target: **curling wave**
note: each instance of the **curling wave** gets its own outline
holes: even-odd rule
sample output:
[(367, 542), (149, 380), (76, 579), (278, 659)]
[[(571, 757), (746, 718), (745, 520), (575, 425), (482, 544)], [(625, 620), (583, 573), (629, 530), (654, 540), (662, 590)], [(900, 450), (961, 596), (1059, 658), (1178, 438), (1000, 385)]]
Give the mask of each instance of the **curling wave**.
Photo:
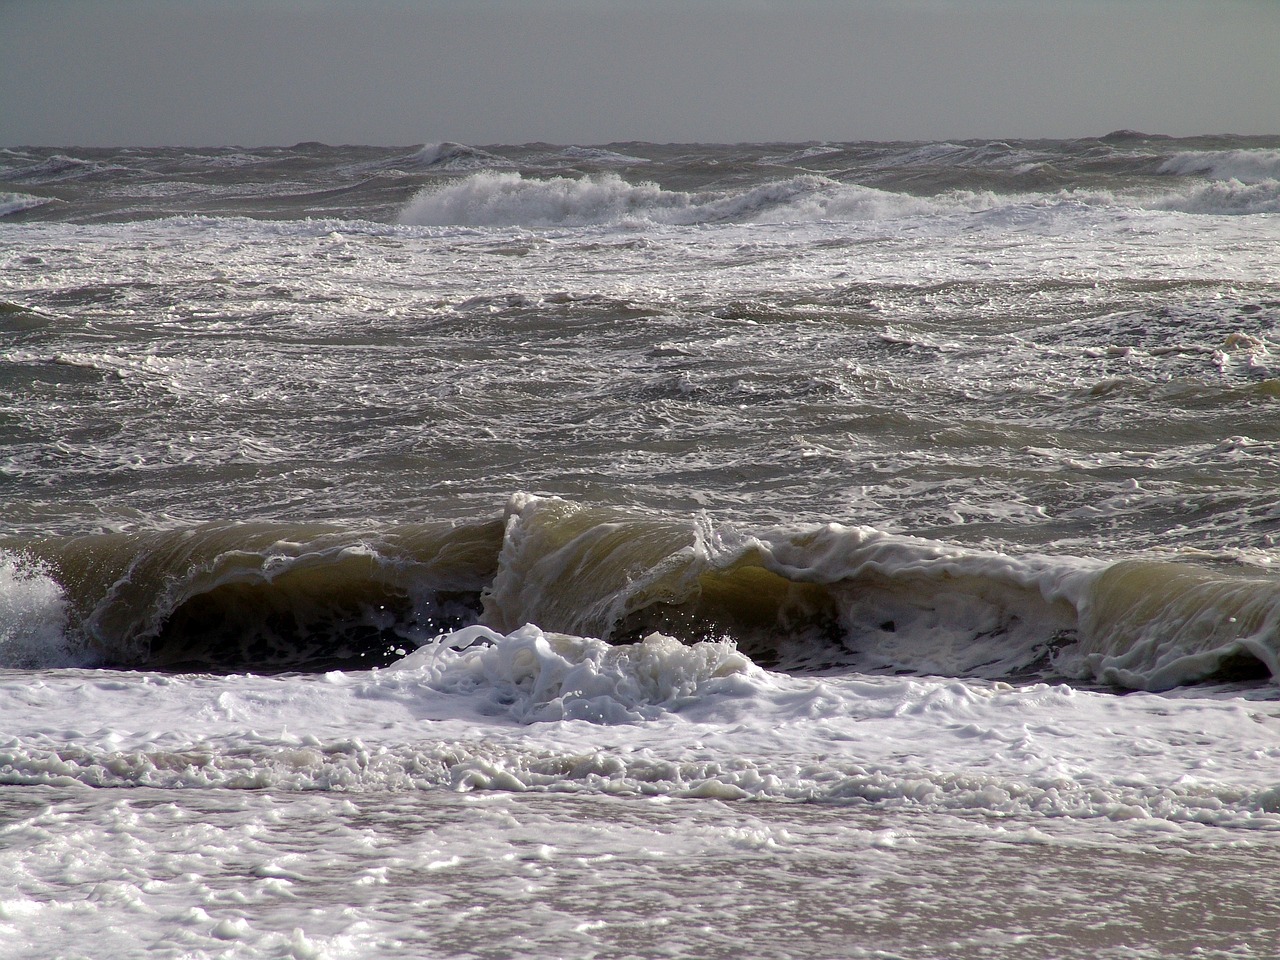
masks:
[[(489, 523), (463, 527), (423, 524), (379, 532), (312, 526), (217, 524), (182, 530), (38, 540), (9, 546), (4, 554), (15, 571), (1, 587), (17, 584), (31, 595), (33, 583), (57, 586), (57, 597), (45, 597), (43, 615), (11, 618), (1, 629), (8, 631), (7, 648), (22, 651), (21, 661), (6, 665), (49, 666), (71, 658), (84, 664), (171, 669), (327, 669), (389, 662), (433, 636), (472, 622), (479, 609), (479, 589), (492, 578), (501, 526)], [(66, 626), (51, 644), (49, 624), (60, 614)]]
[[(691, 645), (729, 643), (755, 662), (788, 670), (826, 670), (1016, 679), (1058, 677), (1153, 691), (1205, 681), (1259, 680), (1280, 675), (1280, 584), (1270, 578), (1167, 562), (1107, 562), (1069, 557), (1015, 556), (835, 524), (744, 532), (709, 520), (647, 517), (518, 493), (501, 520), (462, 525), (422, 524), (379, 530), (222, 524), (188, 530), (7, 543), (0, 585), (0, 655), (7, 666), (90, 663), (159, 669), (272, 670), (387, 665), (442, 636), (451, 647), (519, 633), (528, 626), (569, 638), (559, 644), (638, 644), (657, 634)], [(605, 655), (601, 645), (574, 652), (579, 664)]]

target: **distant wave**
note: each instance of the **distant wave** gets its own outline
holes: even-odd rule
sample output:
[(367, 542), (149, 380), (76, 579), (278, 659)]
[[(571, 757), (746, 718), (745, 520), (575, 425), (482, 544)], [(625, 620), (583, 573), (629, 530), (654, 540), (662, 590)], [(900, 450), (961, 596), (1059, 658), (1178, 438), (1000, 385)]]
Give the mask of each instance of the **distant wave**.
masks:
[(478, 148), (454, 142), (426, 143), (413, 154), (390, 163), (402, 169), (427, 169), (457, 172), (512, 167), (512, 163), (496, 155)]
[(127, 168), (117, 164), (104, 163), (99, 161), (58, 154), (49, 157), (39, 162), (10, 169), (6, 175), (7, 179), (15, 182), (36, 183), (43, 183), (75, 180), (98, 174), (126, 170)]
[(596, 165), (625, 165), (646, 164), (651, 162), (644, 158), (624, 154), (601, 147), (568, 146), (558, 155), (564, 159), (582, 163), (588, 163)]
[[(966, 201), (949, 201), (909, 196), (809, 175), (775, 181), (740, 191), (687, 192), (667, 190), (652, 182), (631, 183), (612, 173), (582, 178), (527, 179), (517, 172), (481, 172), (460, 181), (427, 188), (418, 194), (402, 212), (399, 222), (410, 225), (521, 226), (540, 227), (645, 222), (676, 225), (723, 222), (773, 222), (824, 219), (873, 219), (934, 213), (962, 206)], [(990, 200), (980, 197), (968, 202), (979, 208), (990, 205)]]
[(209, 154), (190, 153), (182, 157), (184, 161), (195, 165), (213, 168), (237, 169), (242, 167), (259, 165), (272, 162), (273, 157), (238, 151)]
[(7, 192), (0, 192), (0, 217), (8, 216), (21, 211), (35, 208), (51, 202), (49, 198), (38, 197), (26, 194)]
[(1025, 171), (1058, 159), (1054, 154), (1010, 145), (1000, 141), (977, 144), (957, 144), (949, 142), (930, 143), (916, 147), (897, 157), (895, 163), (900, 166), (932, 166), (990, 168), (1018, 171)]
[(516, 172), (483, 172), (454, 183), (430, 187), (417, 194), (401, 215), (400, 222), (413, 225), (526, 226), (577, 225), (614, 222), (630, 216), (639, 219), (678, 214), (688, 207), (687, 195), (670, 193), (650, 183), (631, 185), (612, 173), (596, 178), (575, 179), (558, 177), (542, 180), (525, 178)]

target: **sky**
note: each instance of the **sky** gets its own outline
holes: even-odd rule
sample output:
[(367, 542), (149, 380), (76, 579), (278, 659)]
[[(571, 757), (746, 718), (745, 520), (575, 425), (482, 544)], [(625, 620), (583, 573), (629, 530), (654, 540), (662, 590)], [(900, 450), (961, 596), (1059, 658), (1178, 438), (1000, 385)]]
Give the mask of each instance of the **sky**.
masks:
[(304, 141), (398, 145), (450, 140), (474, 144), (514, 143), (703, 142), (930, 139), (1098, 136), (1119, 128), (1179, 136), (1215, 133), (1280, 134), (1280, 3), (1275, 0), (313, 0), (0, 0), (0, 146), (284, 145)]

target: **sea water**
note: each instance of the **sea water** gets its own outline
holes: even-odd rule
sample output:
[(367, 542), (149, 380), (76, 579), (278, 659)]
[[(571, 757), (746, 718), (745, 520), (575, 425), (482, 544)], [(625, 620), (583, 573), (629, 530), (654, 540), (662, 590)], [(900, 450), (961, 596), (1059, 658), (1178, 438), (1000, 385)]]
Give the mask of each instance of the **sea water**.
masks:
[(697, 145), (329, 147), (0, 151), (0, 956), (227, 956), (1270, 957), (1280, 951), (1280, 580), (1276, 580), (1280, 372), (1280, 139), (1225, 137), (1178, 140), (1123, 133), (1079, 141)]

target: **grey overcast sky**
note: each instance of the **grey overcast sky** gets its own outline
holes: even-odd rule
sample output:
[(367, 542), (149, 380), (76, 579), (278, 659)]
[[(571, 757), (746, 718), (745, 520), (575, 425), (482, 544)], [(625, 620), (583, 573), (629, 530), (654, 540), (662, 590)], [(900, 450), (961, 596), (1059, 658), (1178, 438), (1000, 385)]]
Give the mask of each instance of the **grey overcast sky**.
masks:
[(1176, 135), (1208, 133), (1280, 133), (1280, 2), (1271, 0), (565, 0), (0, 0), (0, 145), (269, 145), (309, 140), (398, 146), (446, 139), (477, 144), (530, 142), (821, 140), (1092, 136), (1123, 128)]

